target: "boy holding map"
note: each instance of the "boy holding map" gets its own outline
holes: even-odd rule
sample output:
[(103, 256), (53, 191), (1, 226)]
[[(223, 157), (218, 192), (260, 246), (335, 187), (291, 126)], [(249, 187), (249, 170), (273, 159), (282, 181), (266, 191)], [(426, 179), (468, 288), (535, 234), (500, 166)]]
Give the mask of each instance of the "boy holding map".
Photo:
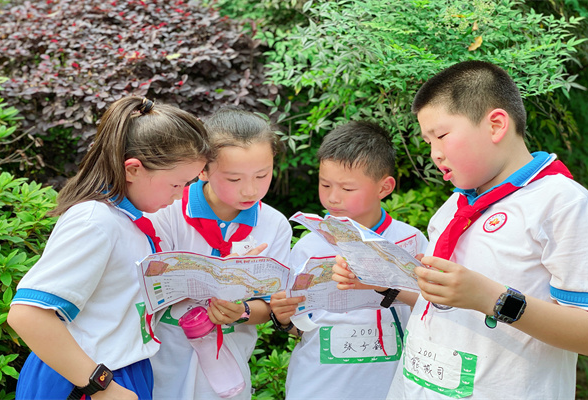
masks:
[[(307, 315), (319, 328), (303, 333), (293, 325), (290, 318), (294, 315), (297, 305), (303, 298), (297, 297), (287, 298), (284, 291), (271, 296), (272, 321), (278, 330), (302, 334), (301, 342), (297, 344), (291, 356), (286, 385), (286, 396), (287, 400), (302, 399), (352, 399), (363, 398), (384, 399), (399, 359), (404, 326), (410, 313), (409, 305), (397, 303), (391, 308), (357, 310), (344, 313), (333, 313), (320, 310)], [(364, 121), (346, 123), (336, 128), (326, 136), (317, 154), (320, 162), (319, 179), (319, 195), (321, 203), (331, 215), (338, 217), (348, 217), (380, 234), (389, 241), (397, 244), (413, 255), (424, 252), (427, 242), (425, 236), (415, 228), (391, 218), (381, 207), (380, 202), (393, 191), (395, 184), (394, 178), (395, 152), (386, 131), (376, 124)], [(291, 253), (291, 266), (297, 267), (312, 257), (334, 256), (334, 250), (324, 239), (313, 233), (309, 233), (297, 242)], [(417, 294), (402, 291), (396, 298), (410, 304), (416, 299)], [(382, 293), (391, 304), (395, 291), (390, 290)], [(324, 385), (332, 379), (348, 383), (340, 386)]]

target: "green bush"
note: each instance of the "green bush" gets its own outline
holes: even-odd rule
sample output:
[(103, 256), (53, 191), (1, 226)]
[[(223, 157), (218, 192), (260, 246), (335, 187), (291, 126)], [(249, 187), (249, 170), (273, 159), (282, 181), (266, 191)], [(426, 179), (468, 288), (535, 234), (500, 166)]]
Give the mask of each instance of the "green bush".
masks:
[(6, 172), (1, 172), (0, 180), (0, 277), (2, 297), (0, 304), (0, 358), (0, 386), (6, 388), (4, 392), (0, 391), (0, 398), (12, 398), (18, 373), (29, 351), (24, 343), (6, 322), (8, 311), (19, 281), (38, 259), (44, 248), (49, 235), (56, 221), (56, 217), (47, 217), (46, 213), (56, 206), (56, 192), (50, 187), (44, 187), (34, 182), (28, 183), (26, 178), (17, 178)]
[(285, 398), (285, 385), (287, 370), (291, 353), (299, 339), (282, 332), (275, 331), (271, 321), (257, 326), (258, 336), (257, 344), (249, 363), (252, 378), (252, 387), (256, 390), (252, 397), (253, 400), (272, 400)]
[[(399, 192), (421, 187), (419, 181), (435, 184), (440, 183), (438, 172), (429, 159), (428, 149), (419, 138), (419, 127), (410, 111), (412, 99), (422, 83), (439, 71), (457, 62), (472, 59), (489, 61), (502, 66), (513, 76), (530, 108), (535, 107), (530, 119), (539, 116), (530, 140), (545, 145), (555, 142), (554, 149), (565, 148), (568, 135), (574, 135), (574, 121), (556, 96), (549, 95), (558, 91), (568, 96), (570, 89), (582, 87), (575, 83), (576, 76), (566, 73), (566, 63), (575, 59), (578, 47), (584, 40), (573, 37), (569, 32), (580, 23), (581, 17), (560, 18), (539, 14), (530, 9), (523, 10), (520, 2), (509, 0), (445, 0), (433, 1), (399, 0), (391, 8), (388, 0), (368, 0), (362, 2), (342, 0), (325, 2), (307, 1), (302, 10), (308, 18), (308, 24), (291, 27), (274, 27), (256, 35), (272, 48), (267, 52), (269, 81), (281, 87), (281, 97), (263, 101), (284, 132), (284, 140), (295, 155), (282, 167), (291, 170), (290, 176), (297, 175), (296, 170), (316, 170), (316, 161), (305, 154), (313, 154), (325, 133), (338, 124), (349, 120), (366, 119), (375, 120), (388, 128), (394, 143), (402, 155), (398, 158), (397, 175)], [(278, 201), (290, 202), (304, 192), (304, 180), (300, 180), (297, 187), (290, 181), (290, 192)], [(557, 111), (561, 117), (557, 130), (545, 115), (540, 115), (540, 109)]]

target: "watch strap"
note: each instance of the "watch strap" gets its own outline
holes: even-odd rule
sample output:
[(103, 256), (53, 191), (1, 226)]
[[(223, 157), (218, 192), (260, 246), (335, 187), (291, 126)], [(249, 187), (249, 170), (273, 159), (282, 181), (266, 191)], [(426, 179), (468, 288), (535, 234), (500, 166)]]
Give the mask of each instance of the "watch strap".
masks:
[(244, 304), (245, 310), (239, 319), (227, 325), (232, 326), (239, 324), (249, 321), (251, 313), (251, 311), (247, 301), (242, 301), (243, 306)]
[(271, 312), (270, 310), (270, 319), (271, 319), (275, 329), (282, 332), (288, 332), (295, 327), (292, 321), (286, 326), (284, 327), (279, 321), (275, 315), (272, 310)]
[(75, 386), (74, 386), (73, 390), (70, 393), (67, 398), (67, 400), (80, 400), (85, 394), (79, 387)]
[(381, 307), (387, 308), (391, 307), (392, 304), (400, 292), (400, 290), (396, 289), (389, 288), (383, 291), (377, 291), (376, 289), (376, 292), (384, 296), (380, 304)]
[[(524, 295), (519, 291), (510, 287), (506, 286), (507, 291), (501, 294), (494, 307), (494, 316), (487, 316), (485, 323), (488, 327), (493, 328), (497, 321), (509, 324), (518, 321), (525, 311), (526, 305), (526, 300)], [(518, 315), (507, 315), (502, 312), (505, 305), (512, 297), (521, 303), (519, 308), (516, 313)]]
[(90, 396), (96, 393), (96, 392), (105, 390), (113, 379), (113, 373), (103, 364), (98, 364), (96, 368), (91, 375), (89, 379), (89, 383), (83, 387), (74, 386), (67, 398), (67, 400), (77, 400), (81, 399), (83, 395)]

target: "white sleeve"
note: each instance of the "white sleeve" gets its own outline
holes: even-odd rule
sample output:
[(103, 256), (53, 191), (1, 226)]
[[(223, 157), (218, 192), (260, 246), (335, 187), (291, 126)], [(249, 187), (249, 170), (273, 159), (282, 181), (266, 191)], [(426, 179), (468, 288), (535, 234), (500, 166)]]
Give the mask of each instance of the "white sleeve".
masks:
[(545, 219), (541, 225), (539, 241), (543, 244), (542, 263), (551, 273), (550, 288), (552, 298), (556, 299), (559, 303), (588, 309), (588, 247), (585, 243), (588, 237), (588, 196), (582, 196), (576, 199), (569, 199), (564, 206), (556, 210), (550, 217)]
[[(108, 263), (114, 244), (110, 237), (101, 227), (89, 221), (72, 208), (62, 216), (51, 235), (43, 254), (39, 260), (20, 282), (18, 286), (19, 292), (12, 304), (24, 304), (33, 305), (44, 308), (57, 310), (64, 319), (71, 321), (84, 306), (95, 290), (102, 277)], [(42, 292), (40, 297), (36, 292)]]

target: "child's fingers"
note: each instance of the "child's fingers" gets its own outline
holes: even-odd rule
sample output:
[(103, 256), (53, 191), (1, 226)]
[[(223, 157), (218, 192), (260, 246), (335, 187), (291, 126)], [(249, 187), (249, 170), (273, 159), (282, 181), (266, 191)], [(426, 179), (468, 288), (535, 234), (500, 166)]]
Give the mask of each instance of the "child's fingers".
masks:
[(426, 266), (431, 267), (437, 270), (444, 272), (450, 272), (455, 270), (459, 268), (459, 265), (453, 262), (446, 260), (442, 258), (432, 256), (422, 257), (421, 262)]
[(221, 321), (219, 323), (225, 324), (233, 322), (240, 318), (244, 310), (244, 306), (241, 304), (237, 304), (223, 300), (212, 298), (208, 309), (209, 311), (209, 318), (211, 312), (217, 321)]
[(286, 295), (285, 291), (280, 291), (271, 295), (270, 299), (270, 303), (273, 299), (275, 301), (286, 298)]
[(337, 286), (338, 289), (343, 290), (353, 289), (355, 288), (355, 284), (353, 283), (338, 283)]
[(336, 275), (350, 279), (352, 279), (356, 278), (355, 274), (352, 273), (347, 267), (346, 263), (345, 262), (345, 266), (338, 264), (334, 264), (332, 268), (333, 274), (334, 277)]
[(268, 246), (268, 244), (266, 243), (262, 243), (262, 244), (251, 250), (244, 255), (250, 256), (254, 256), (258, 255), (265, 250)]

